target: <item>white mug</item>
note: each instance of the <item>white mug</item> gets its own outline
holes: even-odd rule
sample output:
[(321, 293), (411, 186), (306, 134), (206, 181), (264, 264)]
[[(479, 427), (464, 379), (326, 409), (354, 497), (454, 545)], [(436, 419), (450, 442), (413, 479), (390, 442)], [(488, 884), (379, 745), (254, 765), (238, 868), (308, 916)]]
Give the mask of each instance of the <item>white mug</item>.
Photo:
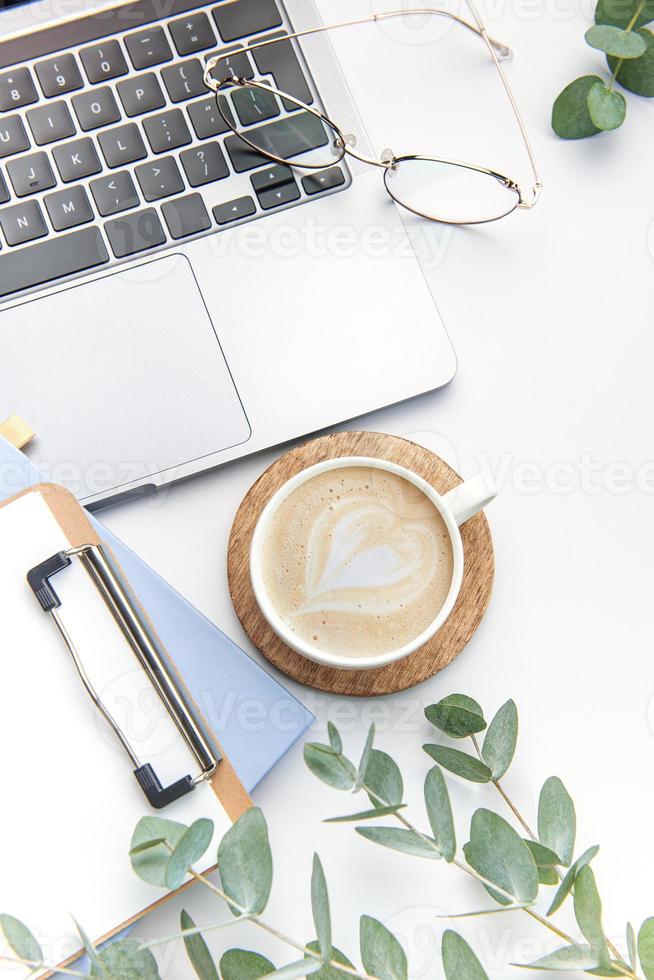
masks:
[[(498, 494), (490, 479), (481, 473), (442, 495), (422, 477), (407, 468), (383, 459), (363, 457), (340, 457), (323, 461), (301, 471), (280, 487), (267, 503), (260, 515), (254, 531), (250, 549), (250, 576), (255, 598), (262, 613), (273, 631), (293, 650), (317, 663), (340, 668), (361, 670), (379, 667), (406, 657), (428, 641), (444, 624), (456, 603), (463, 579), (464, 553), (459, 527), (482, 509)], [(366, 657), (349, 657), (327, 652), (298, 638), (276, 611), (267, 593), (263, 580), (262, 547), (271, 519), (283, 501), (302, 483), (322, 473), (344, 467), (368, 467), (383, 470), (399, 476), (421, 490), (441, 515), (448, 531), (453, 552), (453, 570), (451, 584), (445, 601), (429, 626), (411, 641), (396, 649)]]

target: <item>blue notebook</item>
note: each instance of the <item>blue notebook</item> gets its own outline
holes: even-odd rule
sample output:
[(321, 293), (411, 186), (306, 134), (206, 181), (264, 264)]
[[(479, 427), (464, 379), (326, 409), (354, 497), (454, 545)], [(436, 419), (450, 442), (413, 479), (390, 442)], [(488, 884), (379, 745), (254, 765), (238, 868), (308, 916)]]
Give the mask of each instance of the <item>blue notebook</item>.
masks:
[[(89, 515), (90, 520), (113, 550), (133, 589), (149, 616), (164, 646), (247, 790), (251, 791), (279, 759), (313, 722), (313, 715), (292, 695), (167, 583), (93, 516)], [(0, 436), (0, 500), (6, 499), (28, 487), (48, 480), (25, 456)]]

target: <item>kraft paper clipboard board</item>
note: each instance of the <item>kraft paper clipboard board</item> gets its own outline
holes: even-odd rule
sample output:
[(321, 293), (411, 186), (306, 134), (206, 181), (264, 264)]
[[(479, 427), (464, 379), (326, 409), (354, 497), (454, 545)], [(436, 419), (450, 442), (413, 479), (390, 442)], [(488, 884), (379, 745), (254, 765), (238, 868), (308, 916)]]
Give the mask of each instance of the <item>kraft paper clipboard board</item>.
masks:
[[(127, 856), (133, 829), (141, 816), (156, 815), (187, 824), (200, 817), (210, 817), (215, 823), (215, 839), (207, 853), (207, 871), (219, 837), (252, 804), (231, 765), (211, 736), (221, 758), (210, 782), (199, 783), (196, 789), (157, 812), (150, 807), (132, 772), (131, 762), (85, 690), (65, 644), (26, 581), (27, 571), (61, 550), (102, 543), (74, 496), (59, 486), (42, 484), (23, 492), (0, 506), (0, 744), (2, 748), (3, 800), (0, 841), (0, 909), (24, 921), (36, 935), (48, 963), (61, 965), (74, 959), (81, 947), (72, 918), (76, 918), (96, 943), (109, 938), (170, 896), (134, 875)], [(121, 633), (86, 570), (75, 562), (54, 580), (61, 603), (59, 613), (94, 684), (145, 760), (154, 762), (167, 784), (193, 766), (187, 747)], [(0, 977), (18, 978), (29, 973), (0, 960)]]

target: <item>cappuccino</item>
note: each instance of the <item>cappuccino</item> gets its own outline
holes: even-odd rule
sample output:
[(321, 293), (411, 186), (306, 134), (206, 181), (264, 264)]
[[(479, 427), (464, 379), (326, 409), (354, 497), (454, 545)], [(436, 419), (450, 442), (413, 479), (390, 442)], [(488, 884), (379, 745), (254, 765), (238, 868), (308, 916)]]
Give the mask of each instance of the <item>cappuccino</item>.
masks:
[(453, 572), (453, 550), (447, 526), (437, 508), (420, 489), (401, 476), (372, 466), (353, 466), (331, 469), (310, 478), (294, 489), (275, 511), (262, 541), (262, 576), (268, 597), (278, 615), (298, 639), (327, 653), (356, 657), (367, 657), (397, 649), (415, 639), (434, 621), (449, 594)]

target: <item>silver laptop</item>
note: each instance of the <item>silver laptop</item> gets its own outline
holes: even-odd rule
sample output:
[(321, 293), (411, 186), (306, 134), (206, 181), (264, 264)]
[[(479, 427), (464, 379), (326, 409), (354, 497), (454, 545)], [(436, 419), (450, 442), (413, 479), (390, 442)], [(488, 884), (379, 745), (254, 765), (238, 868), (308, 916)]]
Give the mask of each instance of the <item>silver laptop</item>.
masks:
[[(3, 4), (0, 27), (0, 419), (17, 412), (38, 432), (29, 455), (49, 478), (65, 484), (85, 503), (97, 505), (160, 487), (218, 465), (446, 384), (456, 371), (454, 354), (395, 206), (383, 192), (378, 171), (341, 162), (321, 174), (278, 166), (250, 151), (230, 130), (202, 80), (205, 60), (227, 49), (239, 69), (331, 114), (364, 147), (367, 138), (353, 104), (344, 72), (324, 34), (299, 47), (288, 42), (248, 52), (248, 44), (272, 33), (303, 29), (329, 15), (329, 4), (294, 0), (132, 0), (119, 4), (100, 3), (73, 17), (54, 13), (61, 5), (51, 0)], [(270, 146), (283, 139), (293, 107), (272, 96), (262, 105), (247, 104), (230, 93), (226, 96), (242, 127), (267, 126)]]

